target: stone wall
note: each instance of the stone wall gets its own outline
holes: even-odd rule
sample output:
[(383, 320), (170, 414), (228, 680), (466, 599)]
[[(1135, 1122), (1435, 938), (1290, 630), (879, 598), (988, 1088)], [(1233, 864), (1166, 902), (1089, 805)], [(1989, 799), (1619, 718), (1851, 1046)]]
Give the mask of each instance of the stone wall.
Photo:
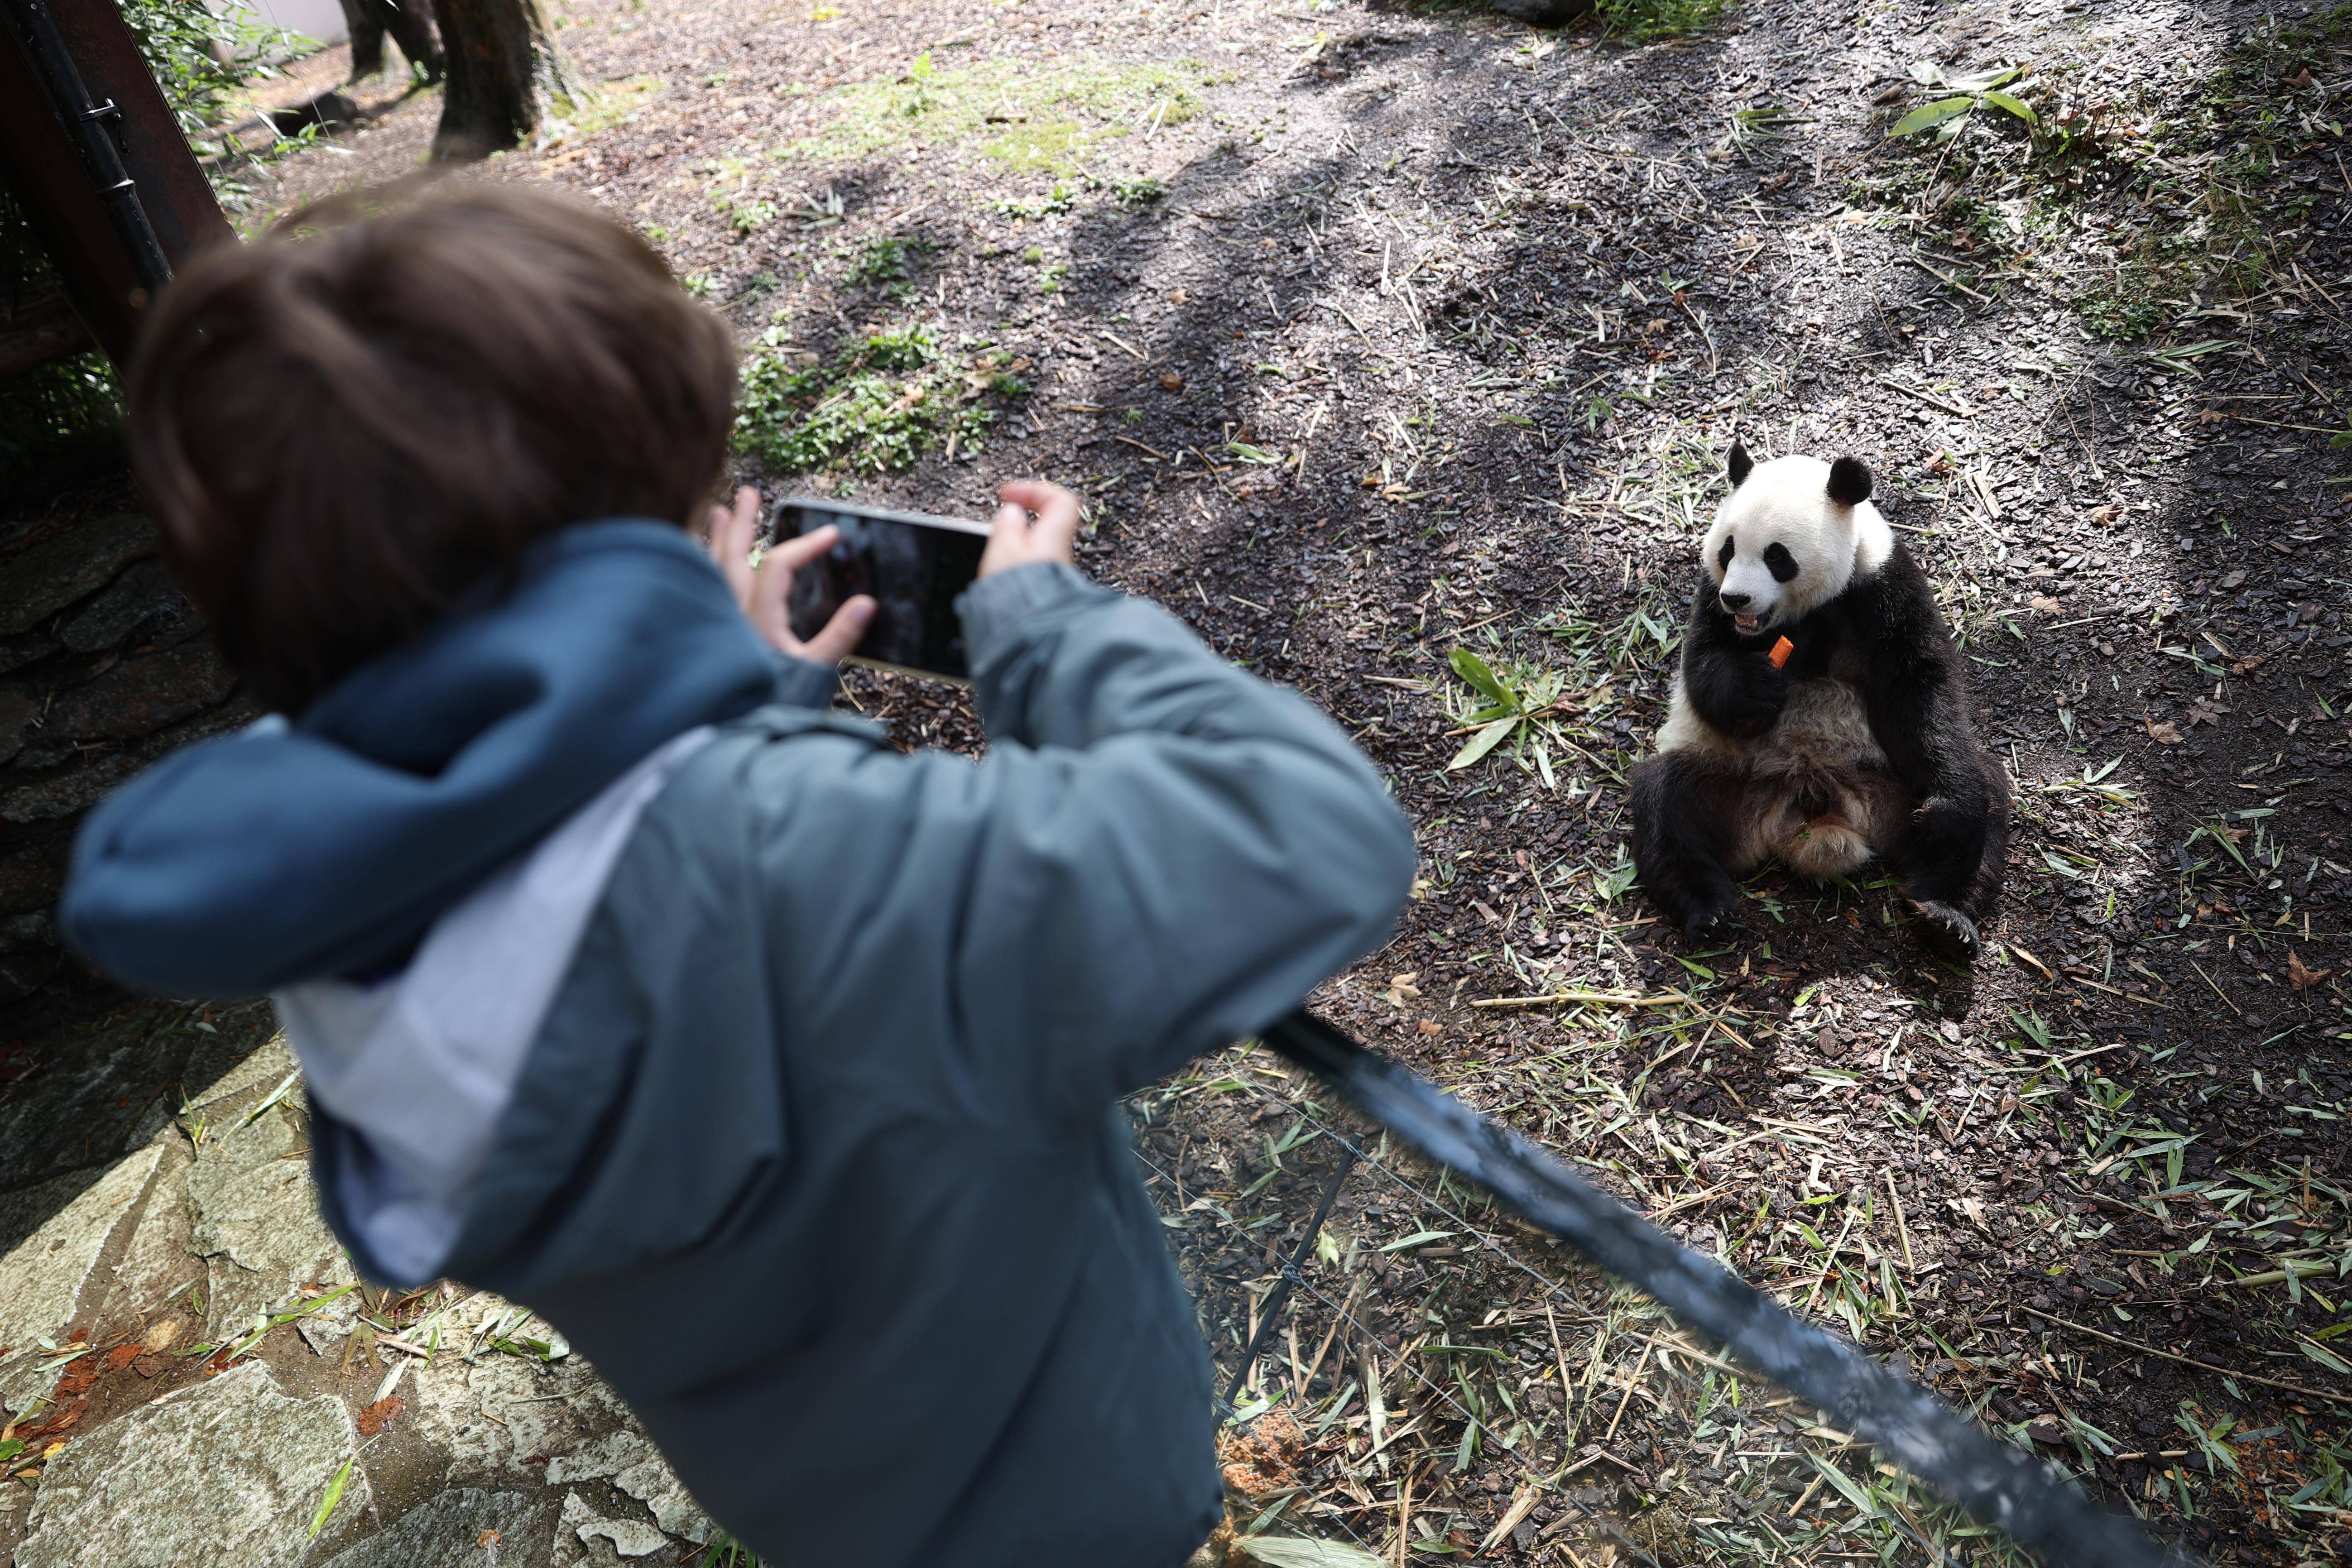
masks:
[(58, 976), (68, 961), (58, 946), (51, 915), (79, 818), (107, 791), (175, 745), (249, 721), (258, 711), (241, 697), (193, 608), (166, 581), (153, 526), (118, 476), (0, 521), (0, 1003), (24, 997)]

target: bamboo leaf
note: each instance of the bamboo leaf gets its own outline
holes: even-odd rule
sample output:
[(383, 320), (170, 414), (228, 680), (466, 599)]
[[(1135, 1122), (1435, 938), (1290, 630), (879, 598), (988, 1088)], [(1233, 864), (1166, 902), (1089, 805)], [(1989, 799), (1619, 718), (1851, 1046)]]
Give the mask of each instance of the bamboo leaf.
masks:
[(1448, 764), (1448, 772), (1469, 766), (1496, 747), (1520, 721), (1515, 718), (1507, 718), (1488, 724), (1476, 732)]
[(1469, 649), (1457, 647), (1449, 655), (1449, 662), (1456, 675), (1495, 702), (1510, 706), (1516, 711), (1517, 700), (1484, 659)]
[(1975, 98), (1962, 96), (1940, 100), (1916, 109), (1897, 121), (1889, 134), (1896, 136), (1908, 136), (1931, 128), (1967, 112), (1975, 106)]
[(2030, 124), (2039, 122), (2035, 111), (2018, 99), (1999, 90), (1988, 89), (1981, 94), (1983, 100), (2001, 109)]
[(310, 1536), (315, 1539), (331, 1517), (346, 1488), (355, 1463), (356, 1454), (346, 1459), (329, 1483), (310, 1526)]

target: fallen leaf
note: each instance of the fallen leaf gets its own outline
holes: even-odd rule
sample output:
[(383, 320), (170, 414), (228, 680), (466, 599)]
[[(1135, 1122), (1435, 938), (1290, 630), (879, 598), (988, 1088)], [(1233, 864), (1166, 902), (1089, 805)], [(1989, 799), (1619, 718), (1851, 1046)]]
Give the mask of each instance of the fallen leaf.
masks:
[(2227, 414), (2214, 408), (2205, 408), (2198, 411), (2194, 422), (2200, 425), (2210, 425), (2224, 422), (2230, 417)]
[(2064, 1442), (2065, 1428), (2055, 1415), (2045, 1413), (2032, 1416), (2027, 1426), (2027, 1435), (2035, 1443), (2055, 1446)]
[(131, 1363), (142, 1352), (142, 1346), (136, 1342), (127, 1342), (109, 1352), (105, 1359), (105, 1371), (116, 1372)]
[(2291, 88), (2302, 89), (2308, 88), (2314, 85), (2315, 80), (2306, 66), (2300, 69), (2295, 76), (2284, 79), (2284, 84)]
[(2169, 721), (2159, 723), (2144, 717), (2143, 723), (2151, 739), (2160, 744), (2174, 745), (2182, 743), (2182, 739), (2175, 723)]
[(356, 1415), (355, 1425), (360, 1436), (372, 1436), (381, 1431), (401, 1414), (404, 1407), (404, 1400), (396, 1394), (363, 1406)]
[(2120, 508), (2110, 503), (2090, 509), (2085, 514), (2085, 521), (2096, 525), (2106, 525), (2115, 521), (2120, 515)]
[(2309, 989), (2328, 980), (2336, 972), (2332, 969), (2314, 970), (2306, 966), (2298, 952), (2291, 951), (2287, 965), (2287, 973), (2292, 988), (2298, 992)]
[(2034, 595), (2030, 601), (2031, 608), (2049, 614), (2056, 614), (2063, 609), (2063, 604), (2058, 599), (2046, 595)]
[(181, 1325), (175, 1319), (165, 1318), (150, 1326), (142, 1341), (142, 1347), (151, 1353), (160, 1353), (176, 1342), (181, 1331)]

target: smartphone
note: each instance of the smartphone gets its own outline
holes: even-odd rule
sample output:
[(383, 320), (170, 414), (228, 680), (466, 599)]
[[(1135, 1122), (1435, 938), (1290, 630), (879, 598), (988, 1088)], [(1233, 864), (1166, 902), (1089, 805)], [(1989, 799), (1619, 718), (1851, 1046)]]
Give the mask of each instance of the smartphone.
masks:
[(955, 599), (974, 581), (991, 530), (986, 523), (883, 510), (814, 498), (792, 498), (779, 504), (772, 537), (779, 542), (833, 525), (840, 532), (831, 550), (796, 574), (788, 601), (793, 632), (803, 641), (816, 635), (847, 599), (861, 594), (871, 595), (878, 607), (852, 657), (858, 663), (963, 683), (971, 673)]

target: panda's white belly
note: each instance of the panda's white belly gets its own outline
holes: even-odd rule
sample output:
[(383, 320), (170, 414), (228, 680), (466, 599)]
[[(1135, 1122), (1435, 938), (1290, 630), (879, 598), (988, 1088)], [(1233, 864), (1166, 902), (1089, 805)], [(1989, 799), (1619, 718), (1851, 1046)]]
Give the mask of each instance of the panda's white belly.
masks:
[(1783, 710), (1771, 730), (1747, 741), (1727, 735), (1697, 715), (1678, 676), (1672, 693), (1669, 715), (1655, 739), (1658, 751), (1697, 750), (1727, 763), (1740, 763), (1768, 777), (1856, 769), (1885, 770), (1889, 763), (1873, 734), (1861, 695), (1844, 681), (1821, 678), (1792, 682)]
[(1728, 868), (1738, 876), (1773, 858), (1809, 876), (1827, 878), (1849, 874), (1867, 861), (1891, 806), (1888, 760), (1873, 735), (1860, 694), (1843, 681), (1822, 679), (1793, 682), (1781, 713), (1771, 730), (1748, 741), (1727, 735), (1696, 713), (1677, 679), (1668, 719), (1656, 738), (1660, 752), (1691, 749), (1743, 772), (1752, 784), (1729, 835)]

